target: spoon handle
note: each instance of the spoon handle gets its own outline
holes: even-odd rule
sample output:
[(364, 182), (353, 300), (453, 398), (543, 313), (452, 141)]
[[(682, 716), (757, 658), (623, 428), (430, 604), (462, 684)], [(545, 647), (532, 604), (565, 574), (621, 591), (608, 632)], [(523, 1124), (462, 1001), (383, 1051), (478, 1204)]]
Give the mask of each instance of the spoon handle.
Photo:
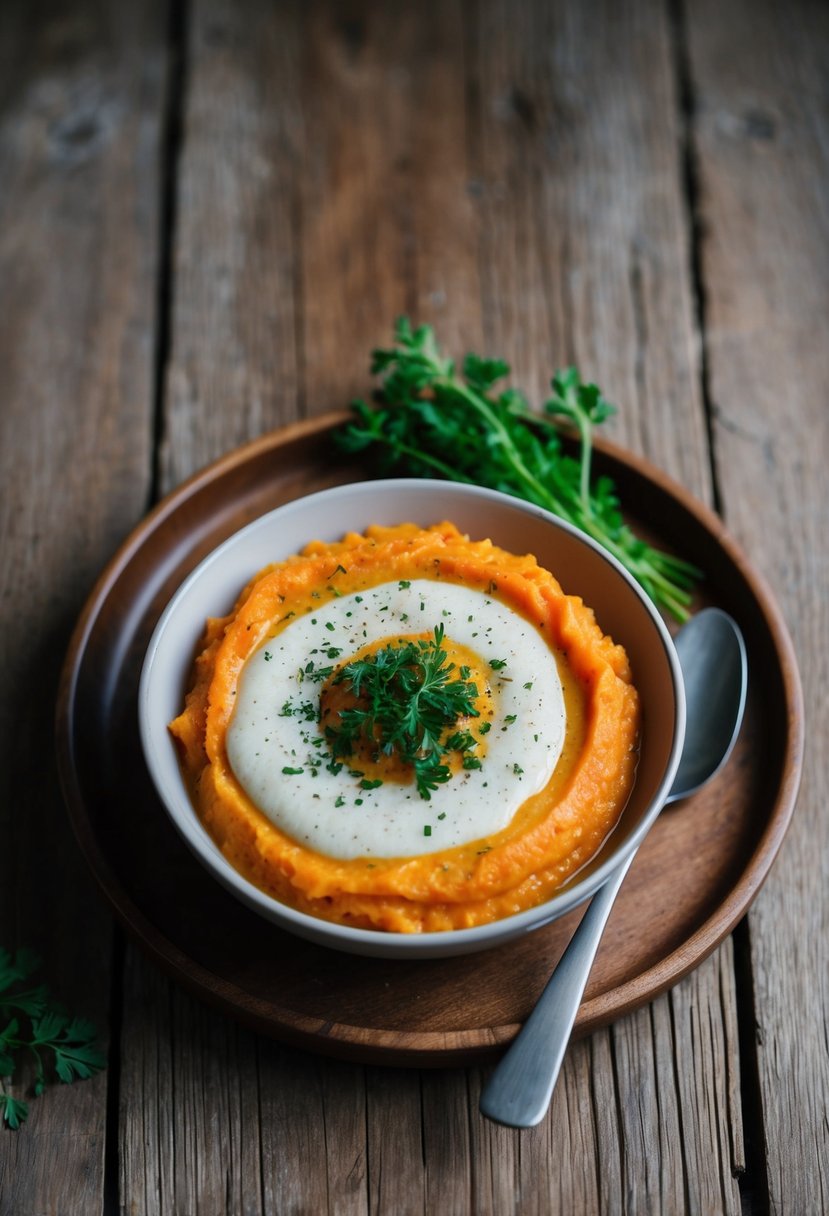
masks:
[(600, 940), (618, 891), (635, 855), (635, 851), (594, 895), (568, 946), (525, 1024), (493, 1072), (481, 1093), (480, 1112), (487, 1117), (509, 1127), (528, 1128), (538, 1124), (547, 1111)]

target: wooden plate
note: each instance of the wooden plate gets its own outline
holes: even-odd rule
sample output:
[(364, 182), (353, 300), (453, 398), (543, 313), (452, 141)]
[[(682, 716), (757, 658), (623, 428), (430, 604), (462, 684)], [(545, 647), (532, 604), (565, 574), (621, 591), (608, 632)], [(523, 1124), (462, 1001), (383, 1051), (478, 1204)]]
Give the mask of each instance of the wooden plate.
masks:
[[(208, 876), (178, 838), (154, 792), (143, 762), (137, 727), (137, 684), (146, 644), (161, 610), (188, 571), (222, 539), (260, 514), (302, 494), (367, 475), (332, 449), (329, 432), (345, 416), (336, 414), (274, 433), (221, 459), (176, 490), (126, 539), (95, 587), (77, 626), (63, 671), (57, 713), (57, 745), (62, 784), (76, 836), (107, 899), (130, 934), (181, 984), (256, 1030), (330, 1055), (401, 1065), (453, 1065), (481, 1060), (510, 1041), (532, 1007), (581, 915), (580, 910), (512, 944), (464, 959), (406, 962), (366, 959), (339, 954), (283, 933), (240, 905)], [(791, 644), (772, 596), (716, 516), (642, 461), (602, 443), (595, 464), (614, 478), (633, 525), (697, 563), (706, 573), (704, 602), (715, 602), (735, 616), (745, 633), (751, 670), (745, 727), (727, 768), (704, 792), (663, 812), (637, 856), (609, 922), (575, 1029), (584, 1034), (656, 997), (704, 960), (744, 914), (769, 870), (792, 813), (801, 767), (803, 724), (801, 693)]]

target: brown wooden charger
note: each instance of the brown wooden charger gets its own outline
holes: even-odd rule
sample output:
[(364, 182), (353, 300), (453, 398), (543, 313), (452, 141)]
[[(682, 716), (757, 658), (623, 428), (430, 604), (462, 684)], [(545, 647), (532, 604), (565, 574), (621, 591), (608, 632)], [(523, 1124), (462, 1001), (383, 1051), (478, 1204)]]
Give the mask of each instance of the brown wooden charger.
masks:
[[(510, 1042), (533, 1006), (580, 918), (580, 910), (501, 948), (463, 958), (410, 962), (358, 958), (322, 948), (276, 929), (237, 902), (204, 871), (175, 832), (152, 786), (143, 761), (137, 727), (137, 685), (146, 644), (163, 608), (183, 578), (221, 540), (260, 514), (307, 492), (367, 476), (365, 468), (349, 462), (332, 447), (329, 434), (345, 416), (337, 413), (275, 432), (224, 457), (172, 492), (131, 534), (101, 576), (76, 627), (62, 675), (57, 711), (57, 748), (62, 784), (75, 834), (102, 890), (126, 929), (165, 970), (192, 991), (255, 1030), (330, 1055), (398, 1065), (447, 1066), (482, 1060)], [(614, 477), (631, 523), (651, 539), (697, 563), (706, 575), (703, 602), (717, 603), (737, 619), (745, 634), (749, 658), (749, 695), (744, 729), (727, 767), (703, 792), (664, 811), (639, 851), (610, 919), (574, 1030), (584, 1034), (657, 997), (702, 961), (732, 929), (753, 900), (780, 846), (794, 806), (802, 762), (803, 722), (801, 690), (791, 642), (770, 592), (714, 514), (644, 461), (602, 442), (595, 455), (596, 470)]]

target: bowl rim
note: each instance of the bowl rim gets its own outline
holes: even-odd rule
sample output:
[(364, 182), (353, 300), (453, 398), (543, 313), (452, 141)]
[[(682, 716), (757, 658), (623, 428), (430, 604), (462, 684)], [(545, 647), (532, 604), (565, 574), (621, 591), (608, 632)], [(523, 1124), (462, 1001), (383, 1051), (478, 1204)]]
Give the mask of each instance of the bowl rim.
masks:
[[(143, 755), (157, 796), (181, 838), (209, 873), (236, 897), (267, 920), (297, 935), (345, 951), (389, 957), (436, 957), (493, 947), (549, 923), (586, 902), (636, 851), (666, 802), (681, 758), (686, 722), (684, 682), (676, 649), (658, 609), (642, 587), (613, 554), (575, 526), (534, 503), (480, 485), (427, 478), (386, 478), (349, 482), (300, 496), (260, 515), (231, 534), (202, 558), (176, 589), (156, 622), (144, 655), (138, 686), (138, 725)], [(632, 590), (655, 629), (667, 661), (673, 692), (675, 718), (670, 752), (659, 785), (637, 825), (601, 864), (590, 868), (583, 878), (574, 878), (545, 902), (486, 924), (466, 928), (415, 933), (358, 928), (312, 916), (274, 898), (253, 884), (225, 858), (200, 820), (181, 778), (182, 800), (170, 795), (149, 712), (156, 658), (166, 629), (193, 585), (228, 552), (257, 530), (269, 528), (275, 519), (298, 514), (323, 501), (333, 504), (358, 492), (380, 495), (406, 491), (425, 496), (438, 492), (476, 498), (532, 516), (570, 535), (604, 561)]]

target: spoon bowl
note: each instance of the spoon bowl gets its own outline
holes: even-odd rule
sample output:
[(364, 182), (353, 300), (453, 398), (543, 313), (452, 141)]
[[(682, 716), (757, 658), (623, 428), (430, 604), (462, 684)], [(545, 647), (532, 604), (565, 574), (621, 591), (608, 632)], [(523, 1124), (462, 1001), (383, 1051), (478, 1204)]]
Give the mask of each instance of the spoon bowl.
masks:
[(687, 712), (685, 739), (678, 769), (666, 803), (671, 803), (691, 795), (712, 779), (728, 760), (739, 732), (747, 695), (747, 660), (744, 639), (734, 620), (721, 609), (709, 608), (692, 618), (679, 632), (675, 641), (685, 687)]
[[(616, 897), (634, 857), (636, 849), (618, 866), (594, 897), (532, 1013), (484, 1087), (480, 1101), (481, 1114), (499, 1123), (516, 1128), (534, 1127), (546, 1114), (603, 931)], [(711, 608), (700, 612), (680, 630), (675, 642), (685, 687), (686, 705), (686, 731), (681, 759), (665, 803), (677, 801), (697, 791), (723, 767), (731, 753), (742, 723), (747, 691), (747, 660), (744, 639), (735, 621), (721, 609)]]

